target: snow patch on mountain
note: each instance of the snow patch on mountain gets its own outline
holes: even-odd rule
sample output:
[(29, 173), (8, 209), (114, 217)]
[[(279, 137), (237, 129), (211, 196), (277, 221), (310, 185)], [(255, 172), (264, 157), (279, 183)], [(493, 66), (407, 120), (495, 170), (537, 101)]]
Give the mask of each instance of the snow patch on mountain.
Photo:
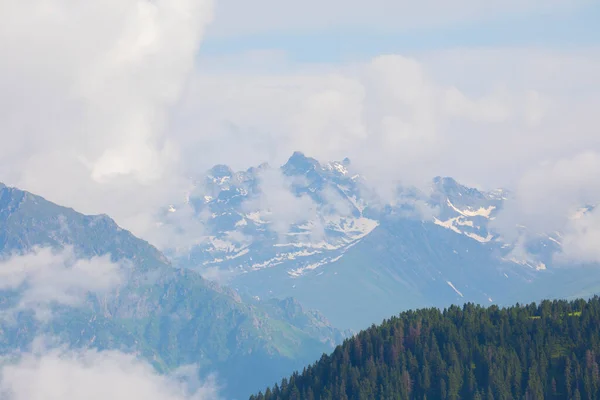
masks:
[(330, 170), (334, 170), (338, 172), (343, 175), (347, 175), (348, 174), (348, 170), (342, 163), (338, 162), (331, 162), (327, 164), (327, 168)]
[(473, 228), (480, 228), (475, 226), (473, 222), (469, 220), (464, 220), (463, 217), (458, 217), (452, 218), (446, 221), (441, 221), (434, 217), (434, 223), (437, 225), (453, 231), (453, 232), (464, 235), (468, 237), (481, 243), (486, 243), (492, 240), (493, 236), (489, 232), (486, 237), (484, 237), (474, 232), (462, 231), (456, 226), (468, 227)]
[(446, 282), (460, 297), (464, 297), (464, 295), (451, 283), (453, 282), (447, 281)]
[[(246, 214), (245, 217), (255, 223), (261, 225), (268, 224), (268, 221), (262, 219), (261, 216), (261, 211), (257, 211)], [(263, 212), (263, 214), (267, 214), (267, 212)]]
[(347, 241), (352, 241), (360, 239), (364, 237), (374, 230), (379, 224), (379, 222), (375, 220), (363, 217), (357, 218), (348, 218), (336, 216), (328, 216), (330, 217), (325, 217), (326, 227), (331, 230), (347, 235)]
[(519, 265), (528, 267), (537, 271), (546, 270), (547, 267), (546, 267), (545, 263), (538, 261), (523, 259), (512, 256), (513, 257), (507, 258), (502, 258), (506, 261), (508, 261)]
[(281, 264), (285, 261), (295, 260), (299, 257), (306, 257), (321, 253), (319, 251), (315, 251), (301, 250), (301, 251), (286, 253), (281, 253), (277, 256), (265, 261), (261, 263), (252, 264), (249, 268), (251, 270), (256, 270), (275, 266)]
[(288, 271), (288, 273), (291, 277), (296, 278), (302, 276), (305, 272), (316, 269), (324, 265), (328, 264), (333, 263), (339, 260), (343, 257), (343, 254), (336, 257), (324, 259), (321, 261)]
[(247, 245), (242, 245), (226, 240), (212, 236), (208, 237), (209, 244), (213, 251), (223, 252), (230, 253), (238, 253), (243, 250), (247, 248)]
[(467, 232), (463, 233), (468, 237), (473, 239), (481, 243), (486, 243), (490, 241), (493, 237), (492, 235), (488, 234), (485, 238), (481, 236), (474, 233)]
[[(225, 166), (216, 166), (201, 179), (188, 198), (189, 207), (194, 209), (206, 228), (192, 253), (181, 257), (181, 266), (216, 268), (235, 277), (261, 269), (277, 267), (283, 274), (276, 275), (292, 277), (317, 276), (309, 272), (319, 268), (318, 274), (343, 257), (348, 249), (360, 243), (382, 224), (403, 233), (403, 220), (420, 223), (425, 227), (439, 226), (451, 232), (467, 238), (474, 243), (450, 251), (453, 263), (457, 254), (466, 257), (480, 245), (494, 251), (488, 252), (498, 263), (517, 264), (536, 271), (545, 268), (545, 264), (533, 260), (548, 260), (545, 256), (528, 259), (515, 250), (520, 244), (507, 241), (491, 230), (490, 222), (496, 217), (509, 193), (500, 189), (488, 193), (464, 186), (450, 178), (434, 178), (429, 191), (411, 187), (398, 187), (393, 200), (384, 203), (370, 188), (368, 180), (358, 175), (348, 160), (322, 163), (296, 152), (282, 168), (272, 168), (266, 165), (235, 173)], [(553, 252), (562, 241), (559, 235), (554, 233), (538, 239), (538, 248)], [(418, 212), (420, 208), (434, 209), (425, 216)], [(184, 210), (181, 204), (173, 204), (171, 208)], [(440, 234), (436, 229), (426, 229), (434, 235)], [(413, 236), (406, 232), (405, 237), (409, 240)], [(347, 257), (342, 263), (353, 263)]]
[(232, 260), (245, 256), (251, 251), (247, 248), (245, 248), (240, 251), (236, 252), (232, 255), (225, 256), (224, 258), (215, 258), (209, 261), (205, 261), (202, 265), (216, 264), (231, 260)]
[(558, 246), (562, 246), (562, 243), (556, 239), (549, 235), (546, 237), (551, 241), (558, 245)]
[(447, 229), (449, 229), (459, 234), (462, 234), (462, 231), (461, 231), (453, 225), (457, 219), (458, 218), (452, 218), (446, 221), (441, 221), (438, 219), (434, 217), (434, 223), (439, 226), (441, 226)]
[(238, 227), (236, 228), (247, 226), (248, 224), (247, 220), (244, 218), (241, 219), (235, 223), (235, 227)]
[(494, 206), (490, 206), (486, 208), (482, 207), (476, 210), (469, 208), (462, 210), (458, 209), (448, 198), (446, 203), (455, 211), (461, 215), (467, 217), (474, 217), (479, 216), (490, 219), (491, 212), (497, 208)]

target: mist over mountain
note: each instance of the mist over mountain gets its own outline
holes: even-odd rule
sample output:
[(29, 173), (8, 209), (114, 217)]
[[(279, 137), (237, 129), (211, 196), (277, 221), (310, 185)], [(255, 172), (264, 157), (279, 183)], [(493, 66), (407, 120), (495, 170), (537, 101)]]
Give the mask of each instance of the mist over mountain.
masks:
[[(513, 398), (539, 395), (539, 380), (528, 378), (533, 372), (556, 379), (545, 384), (552, 396), (595, 398), (598, 371), (594, 355), (578, 347), (572, 375), (559, 363), (547, 376), (539, 366), (563, 350), (563, 336), (545, 336), (552, 344), (526, 340), (548, 326), (512, 318), (525, 343), (535, 343), (536, 367), (528, 351), (504, 369), (491, 370), (488, 350), (476, 343), (497, 321), (496, 307), (554, 298), (587, 298), (600, 292), (600, 140), (597, 111), (600, 107), (600, 3), (588, 0), (518, 1), (305, 0), (300, 2), (219, 0), (0, 0), (0, 279), (0, 400), (233, 400), (244, 398), (310, 364), (371, 324), (414, 308), (472, 304), (486, 328), (465, 339), (485, 360), (469, 370), (472, 352), (460, 351), (463, 369), (449, 367), (458, 357), (425, 357), (438, 379), (445, 371), (446, 392), (422, 385), (418, 397), (455, 398), (459, 372), (478, 378), (477, 392), (463, 387), (462, 398), (478, 393), (481, 398), (510, 398), (504, 384), (511, 381)], [(582, 323), (573, 322), (560, 306), (550, 319), (542, 308), (542, 322), (571, 329), (567, 344), (582, 347), (595, 319), (582, 312)], [(413, 368), (381, 392), (378, 387), (365, 394), (395, 399), (419, 373)], [(321, 398), (344, 398), (341, 379), (353, 387), (356, 377), (327, 371), (334, 383)], [(395, 359), (412, 362), (423, 354), (399, 353)], [(389, 372), (371, 365), (353, 371)], [(437, 321), (444, 311), (425, 311)]]
[(399, 185), (391, 199), (384, 199), (372, 190), (368, 179), (355, 171), (350, 160), (322, 163), (297, 151), (281, 168), (265, 165), (237, 172), (224, 165), (215, 166), (196, 182), (183, 203), (170, 205), (163, 220), (176, 228), (179, 209), (189, 209), (189, 217), (202, 226), (203, 232), (190, 248), (166, 250), (176, 265), (198, 271), (208, 278), (222, 282), (250, 297), (261, 299), (293, 296), (309, 307), (320, 310), (337, 326), (359, 329), (404, 309), (428, 306), (445, 306), (453, 303), (510, 304), (516, 301), (532, 301), (547, 297), (592, 295), (600, 286), (600, 273), (597, 268), (575, 261), (565, 262), (560, 259), (563, 249), (561, 232), (536, 232), (517, 224), (514, 228), (518, 236), (507, 236), (499, 221), (504, 221), (504, 208), (514, 195), (507, 189), (484, 191), (462, 185), (450, 177), (435, 177), (423, 188)]
[(206, 280), (192, 270), (174, 268), (156, 248), (119, 227), (107, 215), (89, 216), (51, 203), (40, 197), (14, 188), (2, 186), (0, 190), (0, 290), (2, 294), (0, 305), (0, 352), (5, 355), (28, 351), (40, 337), (48, 337), (74, 349), (118, 350), (136, 354), (151, 363), (159, 371), (166, 373), (187, 365), (196, 365), (204, 375), (216, 373), (221, 394), (229, 398), (241, 398), (263, 384), (303, 365), (340, 342), (345, 336), (317, 312), (308, 312), (295, 300), (272, 300), (263, 304), (244, 302), (235, 291)]
[[(224, 165), (215, 166), (182, 203), (166, 206), (163, 223), (174, 224), (180, 209), (194, 210), (187, 216), (199, 221), (204, 232), (195, 245), (167, 251), (167, 256), (119, 226), (107, 215), (87, 216), (16, 188), (0, 185), (1, 320), (0, 352), (7, 355), (30, 352), (41, 338), (48, 338), (78, 351), (119, 351), (140, 356), (161, 373), (170, 373), (185, 365), (197, 365), (200, 375), (215, 373), (221, 395), (239, 399), (299, 368), (340, 344), (350, 333), (333, 327), (365, 328), (385, 314), (426, 305), (442, 306), (469, 301), (491, 305), (543, 296), (571, 296), (594, 293), (600, 281), (595, 269), (574, 265), (567, 268), (553, 263), (560, 250), (561, 233), (538, 234), (535, 241), (510, 243), (494, 231), (493, 222), (511, 193), (505, 190), (485, 192), (463, 186), (451, 178), (434, 178), (427, 190), (400, 186), (395, 201), (385, 204), (369, 187), (365, 178), (353, 173), (350, 159), (323, 164), (296, 152), (280, 170), (264, 165), (236, 173)], [(593, 211), (594, 207), (581, 208), (580, 214)]]

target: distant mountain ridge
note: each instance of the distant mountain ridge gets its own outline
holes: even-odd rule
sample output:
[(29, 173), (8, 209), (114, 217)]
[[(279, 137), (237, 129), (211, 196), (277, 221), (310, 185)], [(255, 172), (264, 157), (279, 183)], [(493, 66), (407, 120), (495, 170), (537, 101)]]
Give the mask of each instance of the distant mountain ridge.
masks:
[[(563, 283), (560, 270), (547, 271), (554, 253), (560, 249), (559, 241), (552, 235), (540, 236), (529, 244), (529, 258), (514, 252), (517, 243), (507, 242), (489, 227), (512, 193), (502, 189), (486, 192), (464, 186), (449, 177), (435, 177), (426, 191), (408, 187), (399, 187), (392, 202), (380, 202), (363, 177), (355, 171), (349, 159), (321, 164), (316, 160), (296, 151), (282, 168), (273, 168), (266, 164), (237, 173), (223, 165), (216, 166), (200, 179), (184, 204), (169, 206), (175, 214), (179, 207), (190, 206), (205, 225), (207, 233), (191, 251), (165, 253), (179, 266), (212, 273), (243, 294), (261, 299), (294, 296), (309, 307), (319, 309), (336, 325), (359, 329), (401, 309), (469, 301), (486, 304), (533, 300), (552, 295), (590, 295), (600, 280), (595, 278), (583, 285), (586, 290), (556, 290), (556, 286)], [(577, 276), (586, 274), (578, 269)]]
[[(0, 318), (0, 353), (5, 354), (28, 347), (35, 338), (41, 335), (52, 335), (73, 346), (91, 346), (101, 349), (116, 349), (136, 352), (152, 362), (158, 370), (168, 371), (182, 365), (198, 364), (204, 372), (216, 372), (224, 385), (223, 393), (229, 398), (242, 398), (260, 384), (295, 368), (339, 343), (345, 337), (316, 312), (307, 312), (294, 300), (272, 301), (265, 305), (244, 303), (235, 291), (206, 280), (191, 270), (177, 269), (154, 247), (121, 228), (107, 216), (87, 216), (70, 209), (56, 205), (30, 193), (0, 185), (0, 256), (4, 261), (17, 254), (27, 254), (41, 247), (59, 250), (68, 247), (80, 258), (110, 255), (113, 262), (126, 261), (130, 266), (126, 282), (113, 294), (107, 297), (90, 296), (83, 306), (52, 305), (53, 317), (48, 321), (38, 321), (30, 310), (20, 310), (13, 321)], [(9, 310), (16, 302), (25, 286), (14, 290), (1, 291), (0, 311)]]

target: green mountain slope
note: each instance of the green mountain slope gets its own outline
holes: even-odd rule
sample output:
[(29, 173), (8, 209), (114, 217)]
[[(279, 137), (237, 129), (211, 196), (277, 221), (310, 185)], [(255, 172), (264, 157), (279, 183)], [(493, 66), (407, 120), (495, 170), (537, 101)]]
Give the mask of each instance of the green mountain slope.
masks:
[[(4, 354), (29, 346), (34, 339), (42, 335), (57, 337), (72, 346), (91, 346), (101, 349), (117, 349), (135, 352), (152, 361), (159, 370), (167, 371), (188, 364), (197, 364), (204, 373), (216, 372), (224, 385), (223, 392), (228, 398), (244, 397), (271, 381), (278, 379), (326, 351), (333, 348), (332, 344), (343, 339), (342, 334), (328, 325), (326, 321), (302, 310), (294, 308), (300, 319), (288, 318), (285, 304), (247, 304), (233, 291), (205, 280), (195, 272), (173, 268), (158, 250), (119, 227), (108, 216), (87, 216), (49, 202), (40, 197), (17, 189), (0, 186), (0, 256), (4, 259), (16, 254), (26, 254), (41, 246), (62, 249), (68, 246), (78, 257), (87, 258), (109, 254), (114, 262), (126, 260), (129, 266), (126, 281), (111, 297), (89, 296), (83, 307), (52, 305), (53, 317), (47, 321), (35, 319), (32, 310), (21, 310), (13, 319), (0, 319), (0, 351)], [(1, 291), (0, 311), (7, 311), (18, 302), (21, 290)]]
[(324, 356), (316, 363), (258, 395), (252, 396), (251, 400), (286, 399), (552, 399), (600, 399), (600, 297), (595, 297), (588, 301), (545, 301), (538, 305), (518, 306), (501, 309), (495, 306), (484, 308), (470, 303), (460, 307), (454, 306), (442, 312), (437, 309), (426, 309), (406, 312), (369, 329), (346, 341), (329, 356)]

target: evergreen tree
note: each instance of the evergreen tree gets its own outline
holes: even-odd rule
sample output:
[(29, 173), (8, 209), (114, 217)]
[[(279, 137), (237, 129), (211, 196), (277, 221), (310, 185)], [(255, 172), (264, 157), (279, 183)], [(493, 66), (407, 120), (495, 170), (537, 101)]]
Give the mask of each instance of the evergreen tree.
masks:
[(488, 308), (468, 303), (461, 307), (453, 306), (445, 310), (427, 309), (408, 311), (377, 326), (372, 327), (347, 340), (330, 355), (322, 357), (319, 361), (262, 393), (251, 397), (252, 400), (287, 400), (291, 399), (332, 400), (479, 399), (484, 400), (537, 399), (600, 399), (600, 298), (595, 297), (587, 301), (546, 301), (502, 309), (494, 306)]

